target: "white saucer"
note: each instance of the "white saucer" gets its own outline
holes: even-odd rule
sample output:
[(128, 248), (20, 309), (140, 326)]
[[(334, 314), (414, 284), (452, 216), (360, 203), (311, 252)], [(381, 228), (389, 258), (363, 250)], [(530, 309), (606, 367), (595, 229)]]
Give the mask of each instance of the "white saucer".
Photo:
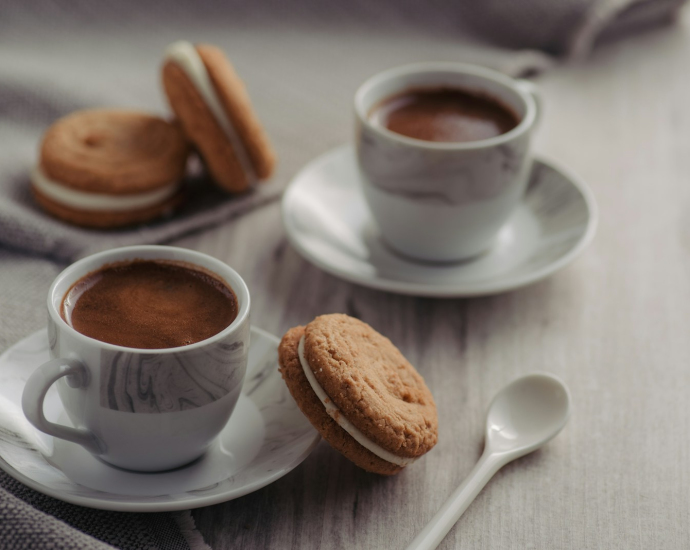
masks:
[(589, 188), (575, 176), (550, 162), (536, 158), (527, 192), (513, 215), (501, 230), (492, 249), (476, 259), (451, 264), (418, 262), (396, 254), (382, 242), (360, 191), (359, 175), (354, 151), (351, 146), (344, 146), (327, 153), (311, 162), (296, 175), (285, 193), (282, 204), (283, 222), (290, 242), (297, 251), (316, 266), (338, 277), (372, 288), (410, 295), (437, 297), (458, 297), (484, 295), (508, 291), (534, 282), (550, 275), (571, 262), (590, 242), (595, 232), (597, 221), (596, 203)]
[[(74, 504), (106, 510), (152, 512), (179, 510), (210, 505), (240, 497), (263, 487), (283, 476), (302, 462), (319, 442), (319, 435), (299, 410), (277, 370), (277, 338), (252, 326), (248, 367), (243, 391), (232, 417), (216, 441), (203, 457), (188, 466), (162, 473), (136, 473), (112, 467), (95, 458), (80, 446), (38, 432), (25, 418), (21, 408), (21, 395), (27, 379), (33, 370), (49, 359), (47, 332), (42, 330), (20, 341), (0, 356), (0, 468), (16, 479), (40, 492)], [(56, 391), (53, 386), (45, 399), (45, 412), (49, 420), (69, 424)]]

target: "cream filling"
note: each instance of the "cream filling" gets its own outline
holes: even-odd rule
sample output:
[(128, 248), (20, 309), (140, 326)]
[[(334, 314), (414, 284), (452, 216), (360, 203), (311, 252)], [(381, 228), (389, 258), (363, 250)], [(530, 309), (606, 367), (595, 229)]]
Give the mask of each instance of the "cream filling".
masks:
[(324, 406), (329, 416), (361, 445), (383, 460), (401, 466), (405, 466), (410, 464), (416, 460), (415, 458), (400, 457), (381, 447), (369, 439), (341, 414), (340, 410), (336, 407), (316, 379), (308, 363), (304, 354), (304, 344), (305, 338), (303, 335), (298, 346), (298, 352), (299, 360), (305, 375), (309, 383), (317, 396)]
[(216, 120), (228, 138), (237, 156), (239, 162), (250, 183), (257, 181), (257, 176), (245, 147), (214, 90), (213, 85), (204, 64), (194, 46), (188, 41), (179, 41), (168, 46), (165, 54), (167, 59), (177, 64), (185, 73), (200, 94)]
[(80, 210), (91, 211), (126, 211), (144, 208), (158, 204), (172, 196), (178, 191), (181, 183), (177, 182), (154, 190), (142, 193), (121, 195), (114, 195), (81, 191), (67, 187), (49, 179), (37, 165), (32, 171), (31, 180), (34, 187), (45, 196), (57, 203)]

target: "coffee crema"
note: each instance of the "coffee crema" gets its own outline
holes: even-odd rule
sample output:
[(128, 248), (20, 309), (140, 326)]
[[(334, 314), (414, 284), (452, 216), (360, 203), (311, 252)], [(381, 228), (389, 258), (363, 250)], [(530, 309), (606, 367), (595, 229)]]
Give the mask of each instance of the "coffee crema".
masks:
[(83, 277), (70, 288), (63, 298), (61, 312), (63, 319), (78, 332), (103, 342), (132, 348), (159, 349), (186, 346), (214, 336), (230, 325), (238, 315), (238, 300), (231, 288), (218, 278), (187, 263), (149, 260), (133, 260), (108, 265)]
[(508, 132), (517, 126), (520, 121), (518, 115), (509, 107), (497, 100), (485, 95), (476, 94), (457, 88), (444, 87), (413, 89), (388, 97), (375, 106), (369, 113), (369, 121), (384, 127), (393, 132), (416, 139), (435, 142), (470, 142), (492, 138)]

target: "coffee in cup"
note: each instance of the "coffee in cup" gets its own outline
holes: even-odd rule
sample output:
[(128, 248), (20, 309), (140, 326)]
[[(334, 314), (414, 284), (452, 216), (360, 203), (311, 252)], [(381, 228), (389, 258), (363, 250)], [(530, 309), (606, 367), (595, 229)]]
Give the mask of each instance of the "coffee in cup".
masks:
[(206, 339), (220, 332), (232, 323), (238, 312), (238, 300), (232, 289), (216, 275), (192, 265), (172, 261), (137, 259), (108, 265), (83, 277), (68, 290), (62, 302), (61, 316), (71, 326), (80, 333), (103, 342), (131, 348), (158, 349), (186, 346)]
[(500, 101), (485, 94), (472, 93), (459, 88), (444, 87), (440, 88), (416, 88), (385, 98), (370, 111), (369, 120), (393, 132), (415, 139), (434, 142), (470, 142), (492, 138), (509, 132), (519, 124), (519, 117), (511, 108)]

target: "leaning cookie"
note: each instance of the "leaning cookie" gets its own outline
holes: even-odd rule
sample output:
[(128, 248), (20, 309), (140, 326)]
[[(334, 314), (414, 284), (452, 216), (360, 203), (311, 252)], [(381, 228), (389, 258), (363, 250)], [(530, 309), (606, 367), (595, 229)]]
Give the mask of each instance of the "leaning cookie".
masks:
[(284, 336), (279, 347), (280, 371), (290, 392), (301, 410), (323, 437), (333, 447), (358, 466), (368, 471), (385, 475), (396, 474), (427, 452), (436, 444), (438, 425), (436, 407), (432, 396), (423, 379), (390, 341), (365, 323), (342, 314), (319, 316), (306, 326), (292, 328)]
[(180, 120), (187, 135), (197, 148), (204, 159), (213, 178), (219, 186), (227, 191), (235, 193), (247, 190), (256, 182), (271, 176), (275, 163), (275, 155), (267, 137), (253, 111), (249, 97), (242, 82), (221, 50), (209, 45), (193, 45), (189, 42), (181, 41), (168, 46), (162, 71), (163, 84), (170, 106)]
[(135, 111), (98, 109), (75, 112), (57, 121), (46, 131), (41, 144), (39, 162), (31, 174), (32, 191), (37, 201), (46, 211), (63, 220), (76, 225), (99, 228), (111, 228), (141, 223), (171, 212), (183, 199), (182, 182), (189, 152), (189, 146), (179, 126), (157, 117)]

